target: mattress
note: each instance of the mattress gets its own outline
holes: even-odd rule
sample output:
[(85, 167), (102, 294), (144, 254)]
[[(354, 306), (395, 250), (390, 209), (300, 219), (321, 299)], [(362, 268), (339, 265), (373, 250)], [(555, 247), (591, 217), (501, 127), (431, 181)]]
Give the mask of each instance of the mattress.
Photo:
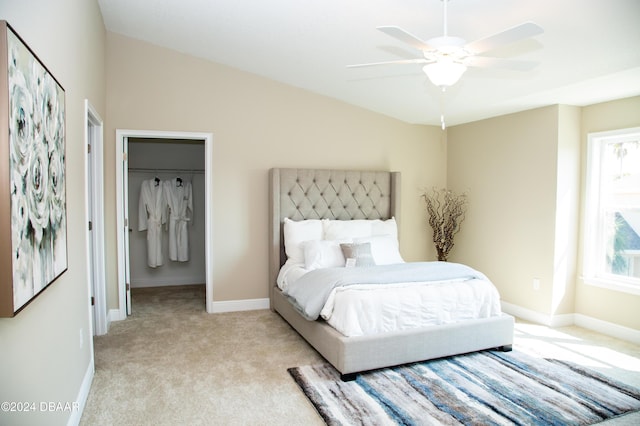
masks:
[[(488, 280), (474, 278), (424, 282), (414, 282), (379, 285), (358, 284), (346, 287), (338, 287), (332, 290), (320, 314), (321, 318), (342, 334), (348, 337), (370, 335), (452, 323), (464, 320), (495, 317), (501, 316), (500, 297), (494, 285)], [(281, 270), (277, 280), (279, 287), (283, 290), (289, 286), (294, 286), (296, 281), (307, 272), (301, 265), (285, 264)]]

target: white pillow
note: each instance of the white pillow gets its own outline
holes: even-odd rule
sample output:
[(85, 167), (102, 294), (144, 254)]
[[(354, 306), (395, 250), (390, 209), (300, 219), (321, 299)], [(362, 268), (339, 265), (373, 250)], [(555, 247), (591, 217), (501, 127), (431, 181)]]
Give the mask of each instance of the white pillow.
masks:
[(404, 263), (399, 251), (399, 244), (397, 238), (391, 235), (378, 235), (367, 237), (354, 239), (354, 243), (371, 243), (371, 252), (374, 260), (377, 265), (383, 265), (399, 263)]
[(323, 236), (323, 228), (322, 221), (318, 219), (314, 219), (298, 221), (293, 221), (288, 218), (284, 218), (284, 232), (285, 252), (288, 259), (297, 264), (305, 264), (304, 253), (301, 243), (310, 240), (321, 240)]
[(371, 236), (372, 232), (373, 221), (369, 220), (335, 220), (323, 219), (324, 237), (325, 240), (332, 240), (356, 238)]
[(341, 267), (345, 267), (345, 259), (340, 244), (343, 243), (350, 243), (352, 240), (310, 240), (301, 244), (304, 250), (304, 259), (305, 269), (311, 270), (320, 268)]
[(372, 220), (372, 235), (389, 235), (393, 236), (397, 238), (398, 233), (397, 232), (397, 225), (396, 221), (394, 217), (390, 219), (386, 220)]

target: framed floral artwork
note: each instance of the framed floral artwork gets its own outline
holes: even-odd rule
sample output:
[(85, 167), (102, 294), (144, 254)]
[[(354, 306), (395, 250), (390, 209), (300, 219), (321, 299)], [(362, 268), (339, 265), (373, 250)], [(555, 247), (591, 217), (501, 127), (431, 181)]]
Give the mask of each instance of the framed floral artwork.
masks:
[(65, 146), (65, 91), (49, 71), (6, 21), (0, 21), (0, 317), (11, 317), (15, 315), (67, 270), (67, 240)]

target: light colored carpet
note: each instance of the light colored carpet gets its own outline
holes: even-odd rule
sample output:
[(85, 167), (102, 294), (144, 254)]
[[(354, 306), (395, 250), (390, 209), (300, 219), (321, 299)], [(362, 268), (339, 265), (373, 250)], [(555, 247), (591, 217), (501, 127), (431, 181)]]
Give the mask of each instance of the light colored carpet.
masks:
[(127, 320), (113, 323), (107, 335), (95, 338), (95, 376), (86, 407), (81, 420), (81, 425), (241, 425), (324, 424), (290, 376), (286, 368), (321, 361), (321, 357), (309, 346), (277, 315), (268, 310), (218, 314), (206, 314), (204, 286), (181, 286), (168, 288), (132, 289), (133, 313)]
[[(290, 367), (321, 363), (323, 359), (277, 315), (268, 310), (219, 314), (206, 314), (204, 286), (182, 286), (133, 290), (133, 315), (126, 320), (112, 323), (108, 335), (94, 338), (96, 371), (81, 425), (282, 425), (323, 425), (322, 420), (287, 372)], [(516, 326), (514, 347), (529, 353), (569, 360), (587, 366), (633, 386), (640, 387), (640, 346), (618, 340), (577, 327), (549, 328), (519, 321)]]

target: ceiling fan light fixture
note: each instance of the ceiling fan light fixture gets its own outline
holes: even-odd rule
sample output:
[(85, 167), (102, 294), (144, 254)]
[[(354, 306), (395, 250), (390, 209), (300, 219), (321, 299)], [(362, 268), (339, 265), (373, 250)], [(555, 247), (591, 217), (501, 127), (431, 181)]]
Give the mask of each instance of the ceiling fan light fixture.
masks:
[(438, 61), (427, 65), (423, 67), (423, 70), (433, 84), (444, 89), (445, 88), (454, 85), (459, 80), (466, 70), (468, 68), (462, 64), (454, 62), (450, 60), (438, 60)]

